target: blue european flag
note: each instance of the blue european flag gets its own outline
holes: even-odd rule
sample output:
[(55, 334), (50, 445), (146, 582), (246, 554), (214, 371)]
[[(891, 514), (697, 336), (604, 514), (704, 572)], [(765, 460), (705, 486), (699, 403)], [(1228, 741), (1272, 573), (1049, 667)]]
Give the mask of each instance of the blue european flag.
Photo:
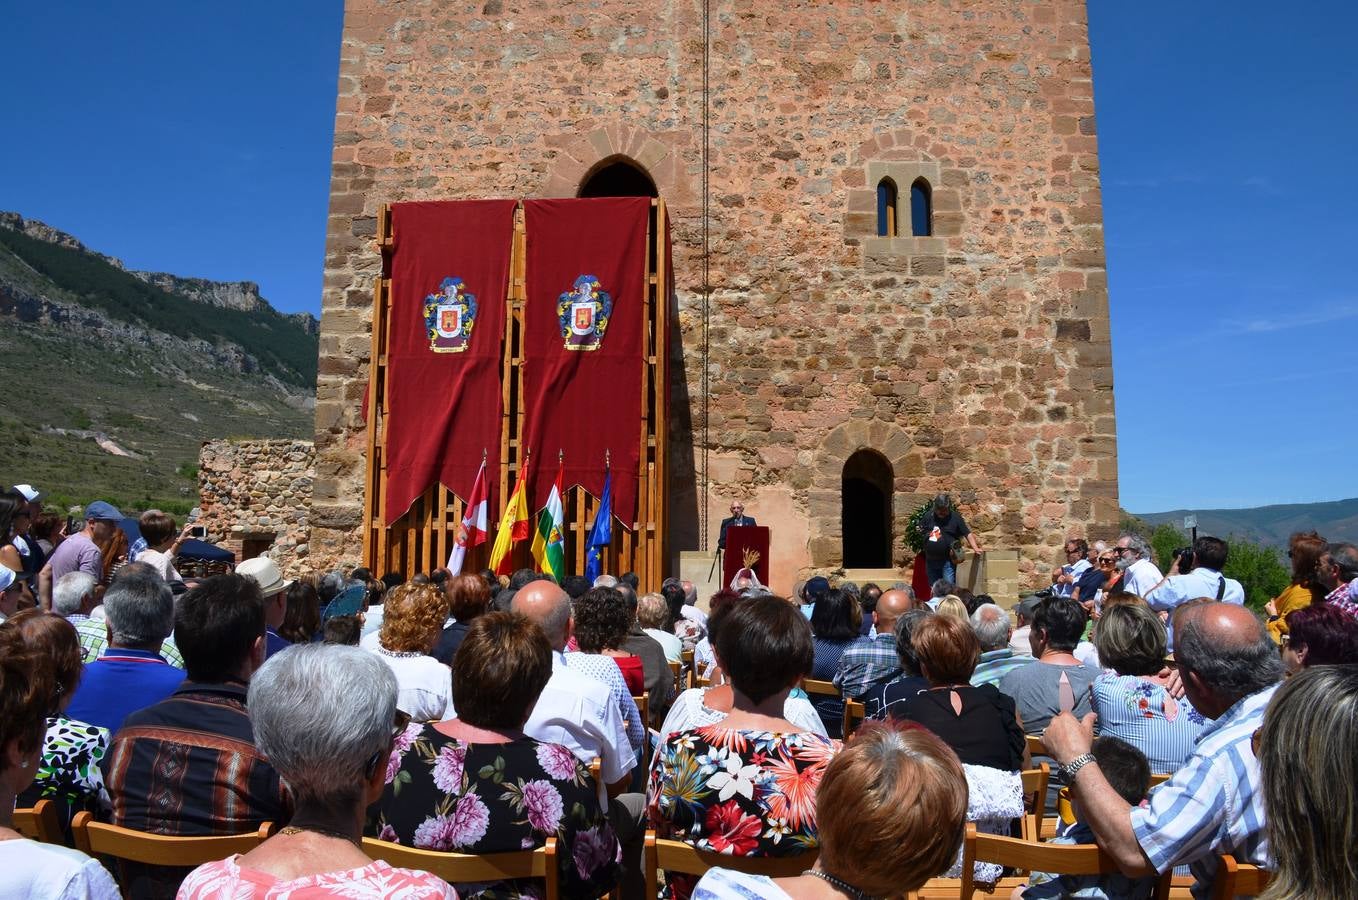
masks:
[(602, 550), (611, 544), (612, 521), (611, 508), (611, 469), (607, 473), (601, 500), (592, 529), (588, 538), (588, 547), (586, 557), (585, 577), (592, 583), (602, 572)]

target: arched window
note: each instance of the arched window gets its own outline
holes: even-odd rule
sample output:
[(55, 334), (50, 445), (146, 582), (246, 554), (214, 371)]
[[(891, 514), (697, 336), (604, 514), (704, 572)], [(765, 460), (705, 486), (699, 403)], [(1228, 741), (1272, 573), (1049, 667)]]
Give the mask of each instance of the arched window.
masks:
[(911, 219), (911, 232), (914, 237), (932, 236), (932, 213), (931, 190), (929, 183), (923, 178), (919, 178), (912, 184), (910, 193)]
[(874, 450), (860, 449), (845, 462), (842, 474), (842, 557), (845, 568), (889, 568), (892, 563), (892, 521), (891, 500), (893, 493), (893, 470), (889, 462)]
[(893, 180), (889, 178), (884, 178), (877, 184), (877, 235), (885, 237), (894, 237), (898, 235), (897, 216), (898, 190)]
[(596, 168), (582, 183), (578, 192), (578, 197), (585, 198), (610, 197), (658, 197), (658, 192), (654, 183), (646, 173), (626, 159), (618, 157), (608, 161)]

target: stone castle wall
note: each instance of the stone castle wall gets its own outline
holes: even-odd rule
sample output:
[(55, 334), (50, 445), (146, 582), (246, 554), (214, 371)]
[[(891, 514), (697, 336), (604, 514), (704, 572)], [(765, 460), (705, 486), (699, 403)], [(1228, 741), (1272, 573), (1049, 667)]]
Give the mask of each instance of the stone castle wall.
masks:
[(310, 511), (314, 473), (314, 450), (312, 442), (297, 440), (204, 441), (199, 458), (200, 523), (207, 528), (207, 540), (234, 552), (240, 561), (249, 543), (256, 547), (267, 546), (269, 554), (289, 578), (314, 573), (318, 564), (310, 552)]
[[(1098, 157), (1085, 4), (1080, 0), (970, 0), (966, 3), (848, 0), (780, 4), (713, 0), (705, 97), (703, 4), (425, 0), (406, 4), (349, 0), (343, 31), (323, 298), (311, 552), (324, 560), (352, 554), (358, 544), (365, 469), (362, 403), (369, 363), (373, 284), (382, 266), (373, 242), (379, 205), (403, 200), (571, 196), (602, 162), (624, 157), (651, 176), (673, 217), (677, 320), (671, 400), (671, 549), (708, 547), (731, 496), (745, 497), (747, 511), (775, 529), (774, 565), (783, 579), (842, 562), (840, 489), (845, 460), (858, 449), (875, 449), (891, 465), (895, 541), (912, 509), (936, 491), (950, 491), (987, 547), (1016, 550), (1023, 575), (1049, 570), (1067, 531), (1102, 537), (1118, 523), (1115, 432)], [(933, 190), (933, 236), (877, 238), (874, 187), (885, 176), (899, 185), (907, 234), (909, 183), (924, 176)], [(709, 114), (710, 354), (703, 358), (703, 111)]]

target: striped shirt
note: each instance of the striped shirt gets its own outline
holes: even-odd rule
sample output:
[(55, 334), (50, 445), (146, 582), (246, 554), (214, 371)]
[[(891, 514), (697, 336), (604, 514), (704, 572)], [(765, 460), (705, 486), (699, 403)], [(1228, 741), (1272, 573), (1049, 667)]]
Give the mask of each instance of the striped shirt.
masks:
[(1271, 862), (1267, 841), (1260, 769), (1251, 747), (1252, 734), (1261, 726), (1266, 707), (1277, 689), (1276, 685), (1241, 699), (1203, 731), (1193, 754), (1172, 778), (1151, 792), (1149, 805), (1131, 809), (1131, 821), (1138, 844), (1161, 875), (1172, 867), (1187, 862), (1195, 879), (1194, 898), (1207, 898), (1216, 873), (1218, 854), (1231, 854), (1240, 862), (1266, 866)]
[(983, 652), (970, 680), (971, 685), (979, 687), (984, 684), (991, 684), (998, 688), (1001, 680), (1008, 672), (1035, 662), (1033, 657), (1016, 655), (1012, 648), (1006, 647)]
[[(107, 624), (105, 620), (85, 617), (80, 621), (67, 617), (75, 627), (81, 643), (82, 651), (82, 661), (86, 663), (92, 662), (100, 657), (107, 646)], [(160, 654), (169, 664), (177, 668), (184, 669), (184, 663), (171, 635), (162, 642)]]

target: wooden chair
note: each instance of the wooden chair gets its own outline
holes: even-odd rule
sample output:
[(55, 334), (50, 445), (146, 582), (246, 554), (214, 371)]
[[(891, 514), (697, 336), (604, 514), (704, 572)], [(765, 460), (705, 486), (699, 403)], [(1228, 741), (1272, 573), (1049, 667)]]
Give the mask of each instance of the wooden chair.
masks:
[(977, 861), (992, 863), (1011, 868), (1075, 875), (1089, 875), (1119, 872), (1116, 862), (1097, 845), (1068, 845), (1046, 844), (978, 832), (975, 823), (967, 823), (963, 851), (960, 900), (972, 900), (975, 893), (974, 865)]
[(677, 697), (685, 688), (685, 678), (682, 662), (668, 661), (668, 665), (671, 671), (674, 682), (674, 696)]
[(845, 698), (842, 730), (842, 737), (846, 741), (850, 738), (858, 726), (866, 717), (865, 706), (863, 702)]
[(647, 830), (644, 840), (644, 863), (646, 883), (646, 897), (656, 897), (659, 889), (659, 870), (700, 876), (711, 868), (727, 868), (745, 873), (770, 877), (789, 877), (797, 875), (813, 866), (818, 856), (818, 849), (787, 857), (760, 857), (738, 856), (700, 850), (684, 842), (658, 838), (653, 830)]
[(1024, 800), (1026, 813), (1022, 821), (1022, 834), (1025, 841), (1036, 842), (1041, 841), (1045, 815), (1047, 790), (1050, 777), (1050, 766), (1042, 762), (1035, 769), (1025, 770), (1020, 773), (1022, 779)]
[(1154, 788), (1167, 781), (1173, 776), (1169, 773), (1152, 773), (1150, 777), (1150, 788)]
[(1040, 736), (1034, 735), (1027, 735), (1026, 740), (1028, 751), (1031, 756), (1047, 756), (1047, 752), (1041, 741)]
[(559, 895), (559, 875), (557, 859), (557, 839), (549, 836), (544, 847), (530, 850), (490, 854), (465, 854), (417, 849), (364, 836), (362, 850), (374, 860), (382, 860), (393, 866), (429, 872), (451, 883), (493, 882), (510, 879), (541, 878), (545, 880), (547, 900), (555, 900)]
[(89, 856), (109, 856), (121, 861), (168, 867), (194, 867), (240, 853), (248, 853), (275, 832), (274, 823), (266, 822), (256, 831), (242, 834), (215, 836), (170, 836), (146, 833), (95, 821), (87, 810), (76, 814), (72, 822), (72, 831), (76, 848)]
[(57, 806), (52, 800), (40, 799), (32, 808), (14, 808), (12, 821), (14, 829), (25, 837), (44, 843), (57, 844), (65, 844)]
[(647, 694), (643, 693), (642, 695), (634, 695), (633, 699), (638, 709), (643, 727), (649, 729), (651, 726), (649, 715), (649, 699)]
[(687, 687), (693, 687), (697, 674), (695, 666), (693, 650), (681, 650), (681, 661), (683, 668), (687, 674)]
[(1221, 855), (1212, 895), (1213, 900), (1229, 900), (1238, 896), (1257, 896), (1267, 888), (1271, 880), (1271, 872), (1258, 866), (1237, 862), (1232, 855)]
[(841, 699), (842, 696), (840, 690), (830, 681), (828, 681), (806, 678), (802, 682), (803, 689), (810, 695), (822, 696), (835, 699)]

